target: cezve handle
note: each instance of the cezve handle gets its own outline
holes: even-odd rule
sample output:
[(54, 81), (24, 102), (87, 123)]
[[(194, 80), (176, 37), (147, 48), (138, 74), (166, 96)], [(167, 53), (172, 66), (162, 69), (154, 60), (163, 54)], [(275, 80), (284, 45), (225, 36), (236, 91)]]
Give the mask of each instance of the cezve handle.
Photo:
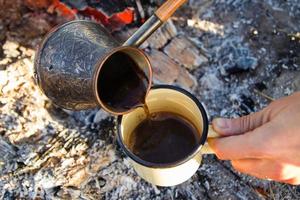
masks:
[(174, 13), (177, 9), (183, 5), (187, 0), (167, 0), (155, 13), (155, 15), (163, 22), (167, 21)]
[(156, 31), (159, 27), (171, 17), (178, 8), (184, 4), (187, 0), (167, 0), (155, 13), (155, 14), (150, 17), (130, 38), (122, 45), (125, 46), (130, 46), (139, 47), (148, 37), (152, 35), (152, 33)]

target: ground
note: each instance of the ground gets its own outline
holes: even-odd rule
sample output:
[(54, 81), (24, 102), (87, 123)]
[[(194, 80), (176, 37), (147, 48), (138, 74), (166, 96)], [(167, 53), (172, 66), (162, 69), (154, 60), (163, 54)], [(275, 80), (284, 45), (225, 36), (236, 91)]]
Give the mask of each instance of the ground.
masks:
[[(150, 185), (137, 176), (116, 141), (116, 119), (100, 109), (76, 112), (69, 111), (57, 108), (44, 96), (35, 83), (33, 73), (33, 61), (37, 46), (50, 28), (66, 19), (42, 10), (30, 10), (19, 1), (0, 2), (0, 50), (0, 198), (6, 199), (165, 199), (300, 199), (300, 187), (261, 180), (239, 173), (232, 168), (229, 162), (219, 160), (213, 155), (204, 156), (203, 163), (195, 175), (188, 181), (178, 186), (166, 188)], [(178, 85), (189, 90), (204, 104), (211, 119), (218, 116), (229, 117), (242, 116), (261, 109), (273, 100), (300, 90), (300, 5), (298, 0), (229, 1), (217, 0), (190, 0), (169, 22), (142, 46), (149, 56), (154, 70), (154, 84), (163, 83)], [(113, 34), (120, 41), (125, 40), (137, 27), (131, 26)]]

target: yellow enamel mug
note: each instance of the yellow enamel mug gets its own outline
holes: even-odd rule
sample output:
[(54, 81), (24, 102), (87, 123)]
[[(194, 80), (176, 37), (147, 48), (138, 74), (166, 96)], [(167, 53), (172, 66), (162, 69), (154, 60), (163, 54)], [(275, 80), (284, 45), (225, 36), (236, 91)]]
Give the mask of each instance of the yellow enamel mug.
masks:
[(172, 163), (165, 164), (151, 163), (143, 160), (131, 152), (126, 143), (129, 139), (131, 132), (147, 117), (143, 109), (144, 108), (139, 108), (125, 115), (119, 117), (118, 122), (118, 142), (125, 153), (130, 159), (130, 161), (138, 175), (147, 181), (158, 186), (173, 186), (184, 182), (190, 178), (197, 170), (200, 166), (203, 154), (213, 153), (208, 144), (207, 143), (207, 138), (218, 137), (218, 134), (216, 133), (210, 128), (205, 110), (197, 98), (187, 91), (176, 86), (160, 85), (152, 88), (148, 94), (146, 99), (146, 103), (149, 109), (150, 113), (157, 112), (171, 112), (184, 117), (189, 121), (194, 124), (201, 136), (200, 142), (197, 148), (183, 159)]

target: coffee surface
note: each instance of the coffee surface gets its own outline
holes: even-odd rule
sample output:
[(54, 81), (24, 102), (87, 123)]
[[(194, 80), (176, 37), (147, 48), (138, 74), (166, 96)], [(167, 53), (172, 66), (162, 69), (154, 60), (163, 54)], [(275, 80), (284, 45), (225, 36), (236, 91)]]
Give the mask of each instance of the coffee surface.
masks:
[(185, 158), (191, 153), (199, 146), (200, 140), (200, 135), (194, 125), (187, 120), (180, 116), (176, 114), (168, 112), (159, 112), (157, 113), (152, 113), (151, 116), (147, 118), (138, 125), (131, 134), (128, 141), (128, 145), (130, 150), (136, 155), (143, 160), (148, 162), (155, 163), (163, 164), (172, 163)]
[(138, 66), (132, 58), (126, 54), (122, 52), (117, 52), (108, 58), (108, 59), (102, 66), (98, 80), (98, 92), (101, 100), (108, 108), (112, 108), (115, 110), (123, 112), (128, 110), (132, 108), (138, 107), (143, 105), (145, 97), (149, 83), (149, 81), (146, 75)]

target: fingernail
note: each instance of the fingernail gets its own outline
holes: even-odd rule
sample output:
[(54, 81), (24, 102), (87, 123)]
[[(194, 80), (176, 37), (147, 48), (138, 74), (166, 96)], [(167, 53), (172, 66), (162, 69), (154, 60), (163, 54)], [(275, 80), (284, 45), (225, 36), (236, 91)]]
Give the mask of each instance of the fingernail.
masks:
[(214, 125), (215, 125), (219, 128), (221, 129), (225, 129), (229, 128), (228, 121), (227, 119), (218, 118), (213, 121), (215, 122)]

